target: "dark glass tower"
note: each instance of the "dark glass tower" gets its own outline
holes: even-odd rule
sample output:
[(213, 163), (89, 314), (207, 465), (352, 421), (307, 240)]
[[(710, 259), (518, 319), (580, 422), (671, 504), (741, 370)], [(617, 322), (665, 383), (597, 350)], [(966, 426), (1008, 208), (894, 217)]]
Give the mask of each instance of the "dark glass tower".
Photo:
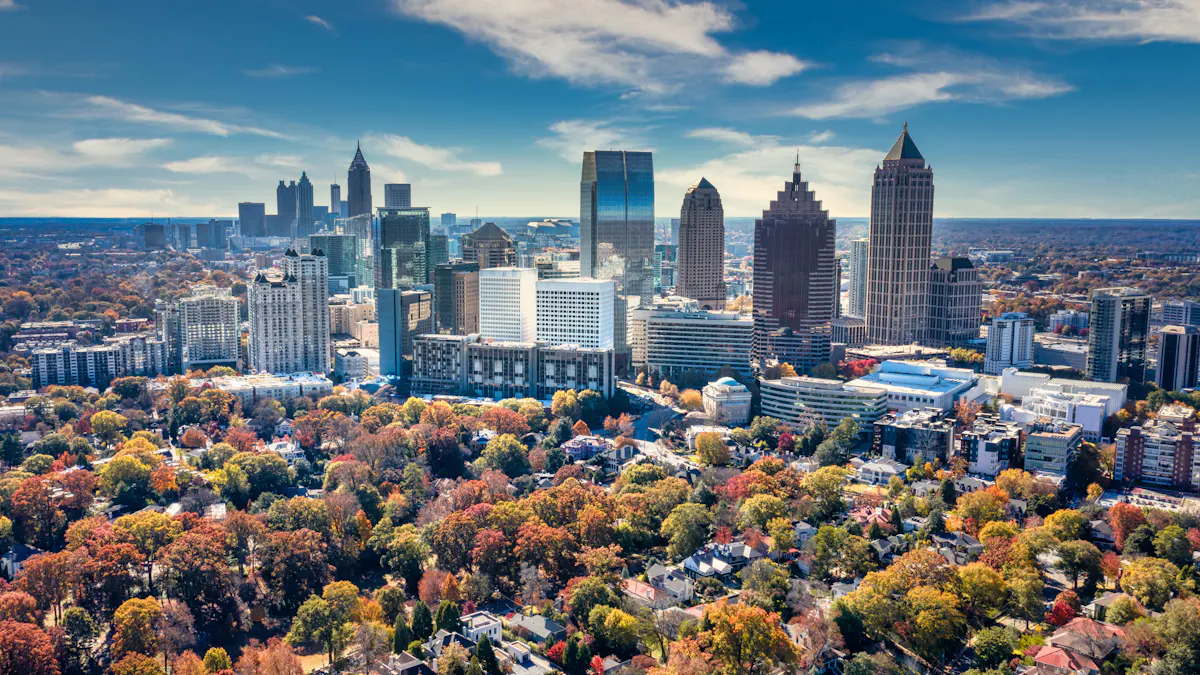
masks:
[(296, 187), (296, 225), (295, 238), (307, 237), (315, 231), (315, 222), (313, 212), (314, 195), (312, 182), (307, 178), (306, 172), (302, 172), (302, 176)]
[(806, 371), (830, 359), (830, 321), (834, 315), (835, 244), (836, 227), (802, 177), (797, 162), (792, 178), (755, 224), (753, 284), (754, 356), (762, 364), (774, 361), (791, 364), (799, 371)]
[(431, 267), (428, 260), (431, 247), (430, 217), (428, 208), (390, 209), (382, 206), (378, 211), (377, 233), (373, 238), (375, 245), (376, 288), (409, 288), (430, 283)]
[(614, 340), (620, 368), (628, 364), (628, 345), (626, 337), (626, 313), (629, 306), (649, 305), (653, 296), (654, 200), (653, 160), (651, 152), (597, 151), (584, 153), (581, 182), (580, 228), (581, 246), (581, 277), (586, 278), (609, 279), (616, 281), (617, 303), (615, 314)]
[(372, 204), (370, 169), (362, 154), (360, 144), (348, 171), (348, 201), (349, 207), (348, 218), (360, 215), (373, 213)]
[(294, 180), (288, 186), (282, 179), (277, 187), (277, 211), (279, 223), (277, 232), (269, 233), (273, 236), (289, 236), (294, 233), (294, 226), (297, 215), (297, 185)]

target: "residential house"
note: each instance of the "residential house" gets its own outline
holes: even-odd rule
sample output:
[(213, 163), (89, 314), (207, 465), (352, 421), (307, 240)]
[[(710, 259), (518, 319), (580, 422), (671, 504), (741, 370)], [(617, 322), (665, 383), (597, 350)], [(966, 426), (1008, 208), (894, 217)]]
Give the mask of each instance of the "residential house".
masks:
[(1121, 627), (1086, 617), (1076, 617), (1062, 627), (1047, 640), (1048, 644), (1081, 654), (1101, 662), (1119, 648), (1124, 640), (1124, 631)]
[(765, 547), (753, 548), (740, 541), (729, 544), (709, 543), (683, 561), (683, 568), (686, 574), (692, 578), (707, 577), (717, 578), (723, 581), (729, 581), (739, 572), (753, 561), (766, 555)]
[(994, 481), (985, 479), (970, 475), (964, 475), (954, 480), (955, 487), (958, 494), (972, 493), (990, 487), (995, 484)]
[(872, 524), (876, 524), (881, 528), (885, 528), (890, 526), (891, 510), (881, 507), (864, 507), (853, 508), (849, 513), (849, 517), (861, 525), (864, 532), (870, 529)]
[(810, 524), (804, 521), (798, 521), (795, 526), (795, 548), (802, 548), (817, 534), (817, 528)]
[(857, 578), (849, 582), (840, 582), (831, 584), (830, 588), (832, 590), (834, 599), (842, 598), (858, 589), (858, 588), (862, 581), (862, 578)]
[(518, 636), (538, 644), (550, 644), (566, 639), (566, 628), (557, 622), (541, 615), (528, 616), (521, 614), (514, 614), (506, 620), (507, 627)]
[(487, 636), (493, 645), (500, 645), (502, 629), (500, 619), (488, 612), (476, 611), (461, 617), (462, 627), (461, 631), (465, 637), (474, 642), (479, 642), (481, 637)]
[(0, 567), (8, 579), (14, 579), (21, 570), (26, 560), (32, 556), (44, 553), (42, 550), (19, 543), (12, 545), (6, 553), (0, 557)]
[(525, 644), (513, 641), (505, 643), (502, 650), (497, 650), (503, 669), (512, 675), (548, 675), (559, 671), (549, 660), (536, 654)]
[(1098, 664), (1088, 656), (1076, 653), (1067, 649), (1046, 644), (1034, 656), (1035, 666), (1019, 671), (1020, 675), (1098, 675), (1100, 669)]
[(892, 477), (899, 476), (903, 478), (909, 466), (895, 460), (886, 458), (878, 458), (867, 462), (858, 467), (857, 474), (859, 482), (875, 485), (887, 485)]
[(603, 452), (609, 448), (609, 440), (593, 435), (586, 436), (577, 436), (563, 443), (560, 447), (573, 461), (585, 461)]
[(915, 496), (924, 498), (932, 494), (936, 494), (940, 489), (940, 482), (932, 480), (923, 479), (914, 482), (909, 486)]
[(935, 534), (931, 537), (934, 543), (934, 549), (950, 562), (959, 565), (965, 565), (977, 559), (984, 551), (983, 545), (978, 539), (961, 532), (949, 532), (944, 534)]
[(436, 675), (436, 672), (427, 664), (422, 660), (417, 658), (407, 651), (398, 654), (394, 654), (381, 666), (381, 670), (388, 675)]
[(673, 605), (672, 598), (664, 591), (650, 584), (631, 577), (622, 580), (620, 584), (621, 592), (637, 604), (660, 610)]
[(892, 535), (887, 537), (877, 539), (871, 542), (871, 546), (880, 561), (886, 564), (909, 549), (909, 541), (901, 535)]
[(437, 665), (437, 660), (448, 646), (452, 644), (458, 644), (472, 654), (476, 650), (477, 643), (458, 632), (450, 632), (440, 628), (425, 644), (425, 653), (427, 661), (436, 669)]
[(647, 582), (665, 592), (673, 599), (673, 604), (690, 602), (694, 594), (693, 580), (676, 567), (667, 567), (657, 563), (652, 565), (646, 570)]
[(634, 445), (624, 445), (617, 447), (613, 447), (603, 452), (601, 456), (604, 470), (609, 474), (615, 475), (620, 473), (621, 469), (627, 464), (632, 461), (640, 454), (640, 450)]
[(1112, 528), (1105, 520), (1098, 520), (1090, 521), (1090, 539), (1098, 548), (1105, 549), (1113, 549), (1115, 545), (1115, 536)]
[(273, 442), (267, 446), (267, 450), (276, 454), (286, 461), (288, 467), (293, 467), (297, 461), (306, 458), (304, 451), (299, 445), (287, 438)]
[(1132, 597), (1124, 593), (1116, 592), (1109, 592), (1095, 599), (1087, 605), (1082, 608), (1085, 615), (1097, 621), (1104, 621), (1108, 610), (1117, 600), (1124, 598), (1132, 601)]

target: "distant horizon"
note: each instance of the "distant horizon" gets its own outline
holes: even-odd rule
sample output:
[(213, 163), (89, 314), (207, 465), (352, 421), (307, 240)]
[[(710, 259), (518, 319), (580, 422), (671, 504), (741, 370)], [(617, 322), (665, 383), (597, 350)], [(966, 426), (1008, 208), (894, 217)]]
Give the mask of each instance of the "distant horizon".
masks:
[[(1142, 222), (1163, 223), (1188, 223), (1200, 225), (1200, 218), (1102, 217), (1056, 216), (1017, 217), (958, 216), (933, 217), (934, 222), (959, 221), (1012, 222), (1045, 222), (1118, 223)], [(0, 224), (60, 222), (67, 223), (132, 223), (177, 221), (238, 220), (237, 216), (215, 215), (196, 216), (128, 217), (44, 216), (0, 216)], [(578, 223), (579, 216), (547, 215), (479, 215), (479, 219), (483, 222), (526, 220), (532, 222), (547, 220), (568, 220)], [(830, 218), (837, 220), (868, 221), (870, 216), (844, 216), (831, 214)], [(752, 220), (762, 217), (759, 215), (725, 215), (726, 220)], [(675, 216), (655, 216), (656, 224), (668, 224)], [(431, 213), (431, 226), (441, 226), (438, 222), (433, 222)], [(472, 218), (460, 218), (459, 222), (472, 220)]]

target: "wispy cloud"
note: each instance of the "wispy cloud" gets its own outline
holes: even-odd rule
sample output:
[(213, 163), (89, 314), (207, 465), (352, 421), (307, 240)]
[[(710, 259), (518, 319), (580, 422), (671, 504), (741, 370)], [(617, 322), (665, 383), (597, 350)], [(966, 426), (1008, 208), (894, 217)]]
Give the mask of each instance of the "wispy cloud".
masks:
[(608, 121), (575, 119), (557, 122), (548, 127), (554, 136), (537, 139), (537, 144), (555, 151), (566, 161), (577, 163), (581, 161), (583, 152), (620, 147), (627, 149), (638, 149), (649, 150), (640, 130), (616, 126)]
[(696, 138), (741, 145), (753, 145), (755, 142), (755, 137), (749, 133), (727, 128), (712, 127), (692, 130), (685, 135), (689, 138)]
[(835, 137), (835, 132), (829, 130), (819, 132), (815, 132), (809, 135), (808, 139), (811, 143), (819, 145), (819, 144), (823, 144), (831, 140)]
[(336, 30), (334, 26), (328, 21), (316, 15), (308, 15), (303, 18), (313, 24), (331, 32), (335, 32)]
[(193, 201), (187, 196), (168, 188), (160, 189), (101, 189), (73, 188), (69, 189), (36, 192), (9, 190), (0, 190), (0, 211), (7, 214), (29, 216), (100, 217), (145, 217), (153, 213), (158, 216), (197, 216), (230, 213), (229, 204), (222, 202), (205, 203)]
[(300, 156), (268, 153), (257, 156), (254, 161), (259, 164), (265, 166), (285, 168), (299, 168), (304, 164), (303, 160)]
[(18, 176), (45, 176), (73, 172), (98, 167), (126, 167), (134, 165), (149, 152), (171, 145), (171, 139), (93, 138), (74, 142), (69, 149), (42, 145), (0, 145), (0, 175), (13, 177)]
[(23, 7), (15, 2), (15, 0), (0, 0), (0, 11), (9, 11), (13, 10), (22, 9)]
[(171, 144), (171, 139), (160, 138), (146, 139), (118, 138), (94, 138), (77, 141), (73, 145), (74, 150), (81, 156), (96, 162), (111, 164), (119, 164), (131, 161), (152, 150), (165, 147)]
[(231, 173), (252, 176), (257, 174), (250, 169), (246, 160), (234, 157), (209, 155), (195, 157), (183, 160), (172, 161), (164, 164), (164, 168), (175, 173), (206, 175)]
[(317, 68), (306, 66), (290, 66), (278, 64), (272, 64), (264, 68), (258, 69), (250, 69), (242, 71), (245, 75), (252, 77), (259, 77), (274, 78), (298, 76), (311, 74), (317, 72)]
[(580, 85), (618, 85), (658, 94), (674, 91), (685, 77), (718, 70), (727, 82), (763, 86), (804, 69), (804, 63), (791, 55), (764, 51), (738, 52), (728, 49), (713, 36), (735, 29), (736, 19), (728, 9), (709, 1), (653, 0), (505, 0), (501, 2), (479, 2), (475, 0), (391, 0), (397, 11), (405, 16), (451, 27), (469, 38), (481, 41), (508, 60), (518, 72), (534, 77), (559, 77)]
[(503, 172), (501, 162), (492, 161), (470, 161), (459, 158), (464, 149), (452, 147), (439, 147), (421, 144), (408, 137), (390, 134), (370, 138), (370, 143), (384, 154), (398, 159), (410, 161), (435, 170), (467, 172), (486, 177), (500, 176)]
[(283, 134), (271, 130), (250, 126), (232, 124), (212, 119), (156, 109), (106, 96), (89, 96), (84, 99), (85, 108), (77, 113), (81, 116), (121, 120), (126, 122), (156, 125), (189, 132), (195, 132), (224, 137), (236, 134), (248, 134), (280, 139), (286, 138)]
[(1196, 0), (1047, 0), (1042, 2), (1017, 1), (986, 3), (975, 12), (961, 18), (968, 21), (1003, 21), (1024, 25), (1034, 36), (1061, 39), (1159, 41), (1200, 43), (1200, 3)]

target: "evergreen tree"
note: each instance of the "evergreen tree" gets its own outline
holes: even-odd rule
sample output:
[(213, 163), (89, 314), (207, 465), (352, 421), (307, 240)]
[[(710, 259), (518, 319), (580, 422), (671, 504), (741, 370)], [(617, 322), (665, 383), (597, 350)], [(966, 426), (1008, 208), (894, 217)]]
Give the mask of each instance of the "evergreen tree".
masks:
[(451, 633), (461, 631), (461, 615), (457, 604), (447, 600), (440, 603), (437, 609), (435, 621), (437, 629), (446, 631)]
[(940, 495), (943, 502), (947, 507), (952, 507), (956, 504), (957, 498), (957, 491), (953, 481), (948, 478), (943, 480), (940, 487)]
[(397, 615), (394, 626), (393, 653), (399, 653), (404, 651), (414, 638), (413, 634), (406, 621), (402, 611)]
[(502, 671), (499, 663), (494, 651), (490, 638), (483, 635), (477, 645), (473, 661), (477, 661), (487, 675), (502, 675)]
[(569, 637), (563, 656), (563, 664), (565, 672), (569, 675), (583, 675), (589, 667), (592, 655), (588, 646), (580, 640), (578, 635), (576, 634)]
[(484, 675), (484, 671), (476, 657), (472, 657), (469, 662), (466, 672), (466, 675)]
[(410, 626), (414, 639), (423, 641), (429, 638), (434, 632), (433, 625), (433, 618), (430, 610), (427, 604), (419, 600), (413, 608), (411, 626)]

